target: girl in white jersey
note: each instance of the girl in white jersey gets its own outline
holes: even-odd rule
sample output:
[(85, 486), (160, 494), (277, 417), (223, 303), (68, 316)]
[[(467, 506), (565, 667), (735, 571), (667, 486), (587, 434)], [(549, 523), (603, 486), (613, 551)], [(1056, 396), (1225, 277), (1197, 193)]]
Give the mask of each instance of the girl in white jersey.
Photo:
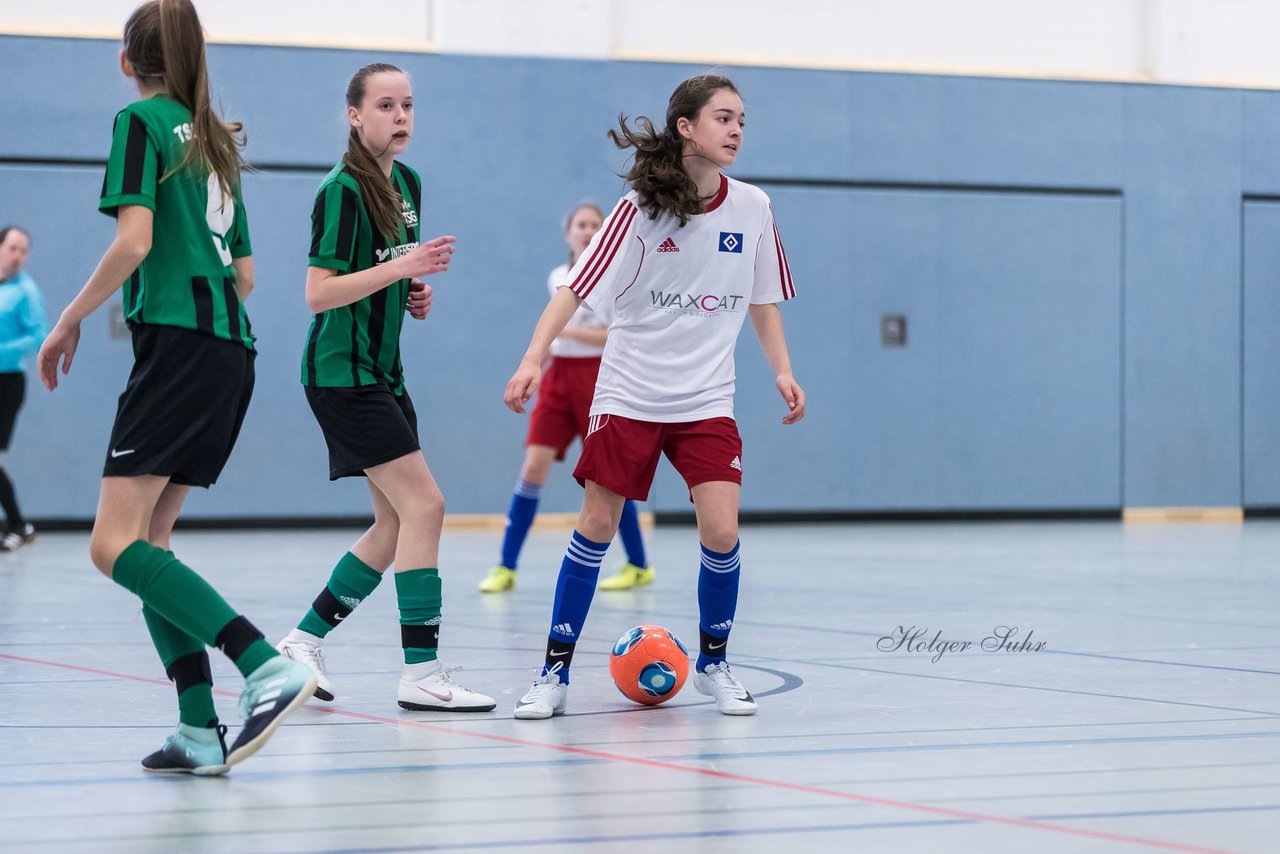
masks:
[[(546, 483), (553, 461), (563, 460), (570, 444), (587, 434), (590, 410), (610, 318), (608, 313), (583, 309), (576, 311), (550, 348), (551, 358), (527, 432), (525, 457), (508, 512), (500, 559), (478, 586), (482, 593), (501, 593), (515, 588), (516, 569), (521, 549), (536, 515), (542, 485)], [(619, 530), (628, 561), (612, 576), (600, 582), (600, 590), (627, 590), (653, 583), (653, 569), (647, 561), (635, 503), (629, 501), (624, 504)], [(569, 247), (569, 261), (552, 270), (546, 283), (552, 296), (566, 282), (570, 270), (603, 224), (604, 214), (595, 204), (585, 203), (574, 208), (565, 223), (565, 240)]]
[(719, 170), (733, 165), (743, 140), (744, 108), (735, 86), (725, 77), (706, 75), (687, 79), (672, 93), (661, 132), (646, 117), (609, 134), (619, 148), (636, 148), (634, 165), (626, 176), (633, 188), (615, 207), (539, 320), (528, 349), (505, 391), (505, 404), (520, 413), (540, 383), (542, 358), (580, 303), (594, 309), (611, 303), (615, 314), (604, 352), (582, 456), (574, 475), (585, 488), (584, 502), (558, 579), (545, 661), (539, 678), (514, 707), (517, 719), (544, 719), (565, 711), (571, 658), (589, 608), (604, 551), (616, 530), (625, 499), (645, 500), (660, 456), (664, 453), (687, 482), (695, 508), (702, 547), (698, 587), (700, 648), (693, 685), (727, 715), (754, 715), (757, 703), (729, 669), (725, 651), (735, 612), (739, 573), (738, 512), (743, 449), (733, 416), (734, 346), (745, 316), (749, 316), (789, 411), (782, 423), (796, 423), (804, 416), (805, 394), (793, 378), (778, 303), (794, 297), (794, 287), (766, 194), (753, 186), (727, 178)]

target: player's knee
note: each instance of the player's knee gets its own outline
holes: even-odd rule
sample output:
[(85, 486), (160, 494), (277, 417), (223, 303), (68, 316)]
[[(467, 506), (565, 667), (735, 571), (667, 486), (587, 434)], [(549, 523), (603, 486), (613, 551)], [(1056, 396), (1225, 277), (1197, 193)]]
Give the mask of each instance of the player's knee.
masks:
[(720, 553), (728, 553), (737, 544), (739, 537), (738, 529), (736, 524), (708, 525), (700, 532), (700, 540), (707, 549)]
[(618, 521), (610, 511), (609, 507), (584, 507), (579, 517), (578, 530), (585, 537), (595, 542), (607, 542), (611, 540), (616, 532)]
[(380, 543), (390, 543), (392, 550), (399, 535), (400, 524), (399, 517), (393, 513), (380, 516), (376, 516), (373, 524), (368, 531), (370, 538)]
[(412, 525), (438, 527), (442, 525), (445, 513), (445, 501), (441, 491), (435, 489), (416, 496), (411, 506), (400, 513), (400, 521), (407, 525), (413, 520)]
[(433, 524), (442, 524), (446, 513), (446, 506), (444, 497), (442, 493), (436, 490), (433, 495), (428, 496), (426, 511)]
[(96, 568), (109, 578), (112, 577), (113, 568), (120, 555), (129, 544), (117, 535), (95, 527), (91, 536), (90, 545), (90, 558)]

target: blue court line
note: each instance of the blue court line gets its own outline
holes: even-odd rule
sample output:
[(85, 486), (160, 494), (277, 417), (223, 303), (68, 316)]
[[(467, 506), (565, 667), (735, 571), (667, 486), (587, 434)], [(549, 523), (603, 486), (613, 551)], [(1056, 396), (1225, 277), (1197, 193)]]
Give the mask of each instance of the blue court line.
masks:
[(1202, 785), (1129, 789), (1098, 788), (1081, 791), (1024, 793), (938, 798), (928, 800), (932, 804), (992, 803), (998, 802), (1089, 798), (1098, 799), (1111, 799), (1123, 796), (1170, 795), (1185, 795), (1195, 792), (1201, 800), (1206, 793), (1234, 793), (1250, 789), (1277, 789), (1277, 783), (1273, 781), (1255, 783), (1219, 785)]
[(1269, 645), (1227, 646), (1206, 646), (1188, 647), (1184, 646), (1174, 647), (1165, 646), (1161, 647), (1117, 650), (1102, 650), (1094, 651), (1102, 654), (1122, 654), (1134, 655), (1141, 654), (1186, 652), (1190, 653), (1225, 652), (1256, 651), (1280, 651), (1280, 645), (1274, 644)]
[(1026, 816), (1026, 820), (1074, 820), (1186, 815), (1217, 814), (1280, 810), (1280, 804), (1223, 807), (1188, 808), (1160, 810), (1126, 811), (1122, 812), (1053, 814)]
[(1213, 718), (1125, 721), (1102, 721), (1082, 723), (1065, 723), (976, 727), (960, 727), (896, 730), (815, 731), (800, 734), (792, 733), (741, 736), (729, 735), (714, 737), (673, 739), (669, 738), (631, 739), (565, 742), (567, 746), (593, 748), (614, 747), (639, 744), (656, 744), (671, 745), (683, 742), (709, 743), (724, 741), (757, 743), (781, 739), (792, 740), (803, 739), (862, 738), (870, 736), (894, 736), (953, 733), (981, 733), (1036, 730), (1062, 730), (1105, 727), (1158, 726), (1250, 721), (1272, 721), (1274, 716), (1252, 715)]
[(1280, 671), (1182, 662), (1131, 657), (1121, 655), (1060, 650), (1046, 648), (1043, 652), (1058, 655), (1074, 656), (1140, 663), (1155, 664), (1196, 669), (1214, 670), (1280, 676)]
[(491, 840), (456, 843), (385, 847), (323, 849), (304, 849), (291, 854), (392, 854), (404, 852), (477, 849), (482, 848), (521, 848), (542, 846), (599, 845), (613, 843), (657, 842), (667, 840), (685, 840), (804, 833), (817, 833), (947, 826), (973, 824), (973, 821), (962, 819), (938, 819), (932, 820), (865, 823), (851, 824), (748, 828), (644, 834), (623, 834), (607, 836), (547, 837), (532, 839)]
[[(607, 764), (610, 760), (599, 758), (577, 758), (525, 761), (501, 761), (489, 763), (446, 763), (427, 765), (380, 766), (319, 769), (301, 769), (286, 771), (251, 771), (253, 780), (299, 777), (334, 777), (367, 774), (400, 773), (435, 773), (510, 768), (539, 768)], [(172, 775), (149, 775), (141, 772), (130, 776), (45, 780), (0, 781), (0, 788), (57, 787), (106, 784), (115, 785), (128, 783), (149, 785), (164, 784), (175, 779)]]
[(873, 784), (973, 780), (1012, 780), (1031, 777), (1036, 778), (1070, 776), (1090, 776), (1098, 774), (1139, 773), (1174, 771), (1181, 773), (1192, 772), (1208, 769), (1237, 769), (1261, 767), (1271, 768), (1280, 765), (1279, 761), (1198, 764), (1185, 764), (1153, 766), (1120, 766), (1110, 765), (1104, 769), (1092, 768), (1081, 768), (1046, 771), (1030, 771), (940, 775), (928, 774), (921, 776), (899, 777), (860, 778), (837, 780), (823, 780), (818, 785), (827, 788)]
[[(832, 825), (779, 826), (682, 832), (561, 837), (508, 840), (489, 840), (447, 844), (331, 849), (305, 849), (290, 854), (398, 854), (402, 852), (473, 849), (482, 848), (519, 848), (548, 846), (599, 845), (614, 843), (634, 843), (808, 833), (823, 833), (968, 825), (976, 822), (962, 819), (937, 819), (932, 820), (885, 822), (869, 822)], [(1207, 808), (1202, 810), (1077, 814), (1053, 817), (1062, 819), (1111, 818), (1188, 813), (1226, 813), (1278, 809), (1280, 804), (1258, 807)], [(1048, 817), (1027, 817), (1028, 821)]]
[[(1280, 671), (1259, 670), (1246, 668), (1234, 668), (1223, 666), (1134, 658), (1128, 658), (1100, 653), (1077, 652), (1046, 647), (1041, 653), (1048, 653), (1096, 657), (1173, 666), (1254, 673), (1266, 675), (1280, 675)], [(889, 633), (854, 629), (831, 628), (819, 626), (760, 622), (747, 619), (735, 621), (735, 627), (748, 627), (783, 630), (800, 630), (880, 639)], [(973, 652), (955, 653), (954, 657), (973, 657), (979, 653)], [(673, 617), (680, 619), (697, 619), (691, 615), (674, 615), (667, 615), (669, 619)], [(869, 654), (856, 657), (861, 660), (875, 660), (877, 656)], [(1239, 649), (1280, 649), (1280, 647), (1245, 647)], [(1272, 630), (1278, 627), (1262, 626), (1253, 627)], [(1205, 649), (1194, 652), (1218, 651)], [(1230, 651), (1236, 648), (1228, 648), (1222, 651)], [(952, 640), (964, 640), (957, 637)], [(1243, 625), (1233, 623), (1229, 625)]]
[(1166, 699), (1041, 686), (921, 673), (914, 673), (842, 664), (810, 659), (779, 659), (769, 656), (756, 655), (751, 658), (773, 661), (786, 661), (791, 664), (805, 664), (815, 666), (911, 678), (931, 679), (949, 682), (1065, 694), (1142, 702), (1148, 702), (1181, 707), (1209, 709), (1216, 711), (1238, 712), (1269, 717), (1280, 717), (1280, 711), (1241, 708)]
[(907, 752), (924, 752), (936, 750), (962, 750), (1059, 746), (1071, 746), (1198, 741), (1237, 740), (1256, 738), (1271, 738), (1280, 736), (1280, 730), (1254, 733), (1227, 733), (1196, 735), (1136, 736), (1089, 739), (1061, 739), (1024, 741), (868, 746), (864, 747), (805, 749), (769, 751), (746, 751), (734, 753), (706, 753), (648, 757), (655, 760), (667, 762), (780, 757)]

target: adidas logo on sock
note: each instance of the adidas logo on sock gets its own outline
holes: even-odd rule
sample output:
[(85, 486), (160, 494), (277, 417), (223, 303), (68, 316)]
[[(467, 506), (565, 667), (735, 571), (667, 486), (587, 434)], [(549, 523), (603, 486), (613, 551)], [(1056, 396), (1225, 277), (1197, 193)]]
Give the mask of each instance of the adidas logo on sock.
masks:
[(343, 596), (338, 596), (339, 600), (347, 607), (353, 610), (361, 603), (362, 599), (357, 597)]
[(724, 631), (730, 631), (733, 623), (732, 618), (719, 623), (715, 623), (710, 626), (711, 630)]
[(731, 462), (730, 467), (739, 471), (741, 473), (743, 469), (739, 456), (735, 456)]
[(668, 237), (659, 245), (656, 251), (659, 253), (671, 253), (680, 252), (679, 248), (674, 241), (672, 237)]
[(437, 626), (441, 624), (441, 616), (436, 616), (424, 622), (422, 625), (427, 626), (433, 625), (437, 625)]
[(571, 625), (567, 623), (562, 623), (554, 626), (553, 627), (552, 631), (568, 637), (574, 637), (575, 635), (574, 631)]

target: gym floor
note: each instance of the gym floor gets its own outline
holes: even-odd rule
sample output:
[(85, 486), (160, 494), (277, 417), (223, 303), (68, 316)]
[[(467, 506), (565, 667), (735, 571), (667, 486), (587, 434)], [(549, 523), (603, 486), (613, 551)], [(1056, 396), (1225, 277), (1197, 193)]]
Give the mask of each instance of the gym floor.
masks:
[[(297, 712), (263, 750), (221, 779), (148, 775), (138, 761), (161, 744), (176, 720), (175, 697), (150, 644), (137, 601), (91, 569), (85, 534), (43, 534), (36, 544), (0, 558), (0, 850), (220, 852), (486, 850), (772, 852), (792, 841), (808, 850), (922, 852), (1275, 851), (1280, 811), (1280, 521), (1145, 527), (1107, 522), (752, 526), (743, 528), (743, 586), (729, 653), (735, 671), (760, 702), (755, 717), (724, 717), (690, 686), (661, 707), (637, 707), (612, 687), (606, 663), (613, 640), (636, 623), (663, 624), (697, 647), (696, 531), (666, 526), (649, 533), (656, 584), (627, 593), (598, 593), (575, 658), (568, 714), (548, 721), (515, 721), (510, 711), (541, 663), (555, 577), (568, 531), (534, 531), (525, 549), (517, 590), (483, 597), (474, 586), (495, 559), (498, 533), (446, 532), (442, 557), (445, 604), (440, 656), (464, 684), (498, 697), (498, 710), (483, 714), (405, 713), (394, 702), (400, 657), (394, 591), (385, 584), (328, 638), (327, 656), (338, 697)], [(173, 547), (275, 642), (296, 623), (357, 531), (178, 532)], [(219, 712), (235, 733), (239, 674), (215, 651)]]

